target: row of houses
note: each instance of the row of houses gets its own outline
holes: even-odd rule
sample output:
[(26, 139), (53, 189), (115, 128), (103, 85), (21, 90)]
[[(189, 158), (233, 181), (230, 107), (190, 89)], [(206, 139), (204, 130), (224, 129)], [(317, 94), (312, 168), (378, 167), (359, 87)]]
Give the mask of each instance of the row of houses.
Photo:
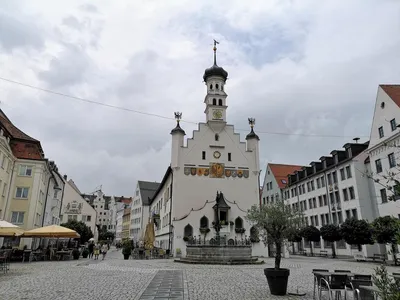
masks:
[[(400, 85), (380, 85), (378, 89), (370, 137), (369, 141), (358, 143), (358, 139), (346, 144), (340, 149), (330, 150), (330, 155), (324, 154), (318, 159), (305, 166), (269, 163), (267, 167), (262, 188), (261, 205), (271, 203), (282, 200), (294, 210), (301, 210), (304, 214), (306, 223), (319, 228), (326, 224), (340, 224), (349, 218), (365, 219), (371, 222), (376, 218), (382, 216), (393, 216), (400, 219), (400, 205), (397, 201), (400, 197), (398, 186), (400, 167), (400, 130), (398, 125), (400, 121)], [(358, 248), (353, 245), (346, 245), (343, 241), (337, 243), (338, 253), (344, 255), (352, 255)], [(383, 253), (387, 250), (381, 245), (363, 246), (364, 254), (371, 256), (375, 253)], [(314, 248), (331, 251), (331, 245), (321, 239), (321, 243), (314, 243)], [(307, 248), (309, 244), (305, 243), (302, 247)]]

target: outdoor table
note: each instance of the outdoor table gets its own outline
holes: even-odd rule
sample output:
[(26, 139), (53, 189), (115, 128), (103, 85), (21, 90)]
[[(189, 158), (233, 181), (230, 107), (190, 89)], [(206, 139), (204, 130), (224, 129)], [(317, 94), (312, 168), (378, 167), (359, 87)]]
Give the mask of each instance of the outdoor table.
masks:
[(357, 273), (341, 272), (325, 272), (315, 271), (317, 272), (313, 272), (313, 274), (323, 276), (325, 277), (333, 275), (340, 275), (344, 276), (345, 275), (349, 277), (355, 277), (353, 276), (358, 275)]

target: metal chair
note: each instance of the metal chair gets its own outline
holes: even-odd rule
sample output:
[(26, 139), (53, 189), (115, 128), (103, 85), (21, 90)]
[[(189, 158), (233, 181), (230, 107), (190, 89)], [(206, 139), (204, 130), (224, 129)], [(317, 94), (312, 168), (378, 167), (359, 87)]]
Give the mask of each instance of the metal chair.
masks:
[[(358, 294), (360, 294), (364, 295), (364, 292), (366, 291), (362, 290), (360, 293), (359, 287), (361, 285), (368, 286), (372, 286), (372, 280), (368, 279), (354, 279), (350, 281), (350, 286), (347, 286), (346, 284), (345, 293), (345, 299), (347, 299), (347, 293), (349, 292), (353, 292), (353, 298), (356, 299), (357, 299), (357, 294), (356, 290), (358, 290)], [(364, 276), (371, 276), (369, 275), (361, 275)], [(368, 300), (371, 298), (366, 298), (366, 300)]]
[(367, 290), (358, 288), (360, 287), (358, 286), (373, 286), (372, 281), (362, 280), (352, 280), (351, 282), (354, 294), (355, 294), (355, 297), (354, 298), (358, 300), (375, 300), (375, 296), (374, 292)]
[[(316, 288), (316, 286), (319, 293), (320, 283), (319, 285), (321, 277), (322, 278), (326, 278), (324, 279), (328, 280), (328, 277), (319, 275), (317, 274), (313, 274), (314, 276), (314, 286), (313, 299), (315, 299)], [(323, 269), (313, 269), (312, 272), (329, 272), (329, 270)]]
[[(330, 276), (330, 280), (329, 283), (326, 279), (322, 278), (321, 277), (320, 283), (321, 288), (323, 286), (326, 287), (325, 291), (328, 291), (329, 295), (329, 299), (332, 300), (332, 293), (335, 292), (335, 298), (336, 300), (340, 298), (341, 300), (341, 293), (342, 291), (346, 292), (346, 287), (347, 275), (337, 275), (333, 274)], [(319, 299), (321, 299), (321, 296), (322, 288), (319, 289)]]

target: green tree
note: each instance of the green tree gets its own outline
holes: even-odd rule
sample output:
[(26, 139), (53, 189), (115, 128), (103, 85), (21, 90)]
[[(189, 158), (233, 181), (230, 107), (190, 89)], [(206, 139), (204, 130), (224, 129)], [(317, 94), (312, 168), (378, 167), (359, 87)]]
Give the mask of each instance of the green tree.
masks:
[(359, 251), (362, 251), (362, 245), (370, 244), (374, 244), (373, 235), (373, 231), (371, 225), (365, 220), (358, 220), (354, 218), (350, 218), (340, 225), (340, 233), (343, 238), (347, 244), (353, 245), (357, 245)]
[(288, 234), (287, 237), (288, 241), (292, 243), (292, 248), (294, 254), (295, 252), (295, 247), (294, 243), (300, 243), (302, 240), (301, 232), (300, 229), (296, 228), (293, 227), (288, 230)]
[(286, 238), (288, 238), (291, 228), (297, 228), (300, 226), (302, 219), (300, 213), (292, 212), (289, 207), (286, 207), (283, 201), (276, 201), (274, 203), (262, 206), (254, 205), (248, 210), (246, 218), (248, 220), (256, 226), (263, 240), (266, 241), (270, 240), (274, 243), (276, 248), (275, 263), (275, 269), (279, 271), (282, 255), (282, 247)]
[(87, 226), (84, 222), (75, 220), (69, 220), (69, 221), (60, 225), (61, 226), (74, 230), (79, 234), (80, 234), (80, 243), (83, 244), (87, 242), (88, 242), (89, 239), (93, 237), (93, 234), (90, 227)]
[(311, 256), (313, 256), (313, 253), (312, 242), (320, 242), (320, 231), (314, 226), (310, 225), (305, 227), (301, 230), (301, 234), (309, 243)]
[[(398, 244), (400, 235), (400, 220), (391, 216), (385, 216), (383, 217), (378, 217), (372, 222), (373, 234), (374, 239), (380, 244), (387, 244), (391, 245), (391, 251), (395, 259), (396, 252), (396, 245)], [(396, 259), (393, 260), (398, 264), (397, 263)]]
[(378, 293), (380, 297), (380, 299), (387, 300), (400, 300), (400, 283), (399, 281), (392, 278), (388, 273), (386, 266), (382, 265), (382, 266), (378, 267), (375, 269), (375, 273), (372, 277), (373, 282), (376, 287), (377, 287), (379, 291)]
[(338, 241), (342, 240), (342, 236), (340, 230), (340, 228), (336, 225), (332, 224), (328, 224), (323, 226), (320, 228), (321, 237), (325, 240), (329, 242), (331, 242), (332, 253), (332, 257), (336, 259), (336, 255), (335, 242)]

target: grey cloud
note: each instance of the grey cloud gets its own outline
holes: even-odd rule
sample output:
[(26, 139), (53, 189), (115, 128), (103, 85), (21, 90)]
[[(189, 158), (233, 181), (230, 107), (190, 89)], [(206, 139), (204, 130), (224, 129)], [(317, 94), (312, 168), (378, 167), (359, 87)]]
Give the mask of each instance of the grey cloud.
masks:
[(0, 27), (1, 31), (0, 38), (0, 43), (6, 51), (11, 51), (17, 48), (26, 48), (24, 47), (33, 48), (39, 50), (44, 47), (45, 41), (43, 35), (43, 30), (34, 23), (29, 16), (23, 16), (23, 22), (21, 19), (16, 16), (10, 15), (5, 12), (0, 11)]
[(81, 5), (80, 8), (81, 10), (91, 13), (96, 13), (98, 12), (98, 8), (92, 4), (86, 3), (88, 4)]
[(68, 86), (72, 86), (76, 84), (82, 83), (84, 79), (86, 70), (88, 69), (91, 63), (91, 59), (86, 53), (84, 49), (78, 46), (70, 44), (65, 44), (64, 49), (59, 56), (52, 59), (48, 70), (42, 71), (38, 75), (40, 79), (46, 81), (51, 87), (56, 88)]
[(65, 18), (64, 18), (62, 22), (63, 25), (70, 27), (77, 30), (81, 30), (84, 26), (75, 16), (69, 16)]

